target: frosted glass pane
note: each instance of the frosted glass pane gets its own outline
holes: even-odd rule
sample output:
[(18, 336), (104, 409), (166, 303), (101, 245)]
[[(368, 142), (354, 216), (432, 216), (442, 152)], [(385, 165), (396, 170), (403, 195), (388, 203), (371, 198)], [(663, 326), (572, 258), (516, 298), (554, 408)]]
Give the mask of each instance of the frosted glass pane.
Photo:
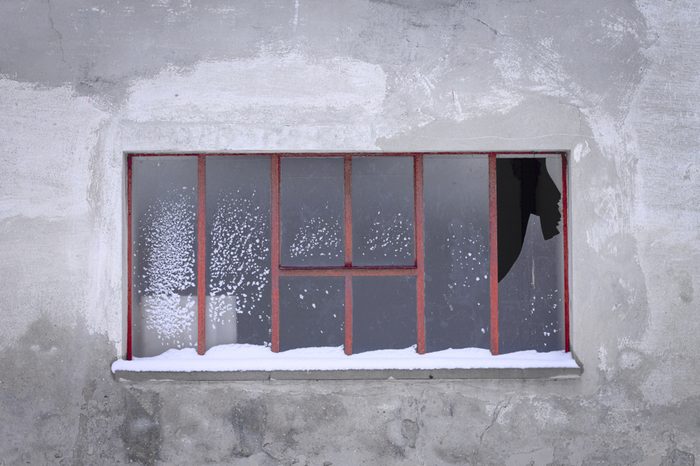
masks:
[(281, 256), (282, 266), (331, 266), (344, 265), (343, 214), (344, 179), (342, 158), (281, 158)]
[(196, 314), (197, 310), (196, 281), (196, 234), (197, 162), (195, 157), (137, 157), (132, 160), (132, 187), (133, 289), (132, 303), (133, 321), (133, 350), (135, 356), (152, 356), (171, 348), (193, 347), (197, 342)]
[(426, 349), (430, 351), (452, 348), (477, 347), (488, 348), (490, 331), (489, 262), (489, 232), (488, 161), (487, 157), (462, 156), (425, 156), (424, 161), (425, 262), (425, 285)]
[(233, 343), (270, 344), (270, 318), (270, 157), (207, 157), (206, 162), (207, 261), (207, 315), (206, 342), (208, 348), (216, 345)]
[(415, 277), (398, 276), (400, 277), (354, 277), (352, 281), (353, 287), (353, 353), (381, 349), (395, 349), (406, 348), (416, 344), (416, 296)]
[(507, 352), (533, 349), (541, 352), (564, 349), (563, 306), (563, 236), (561, 232), (561, 160), (553, 158), (499, 159), (497, 163), (498, 193), (499, 283), (499, 320), (500, 352)]
[(415, 261), (413, 224), (414, 220), (413, 157), (362, 156), (352, 158), (352, 199), (353, 221), (353, 266), (375, 266), (386, 265), (400, 266), (413, 265)]
[(344, 338), (344, 279), (340, 277), (282, 277), (280, 281), (280, 344), (281, 350), (305, 347), (313, 347), (342, 346)]

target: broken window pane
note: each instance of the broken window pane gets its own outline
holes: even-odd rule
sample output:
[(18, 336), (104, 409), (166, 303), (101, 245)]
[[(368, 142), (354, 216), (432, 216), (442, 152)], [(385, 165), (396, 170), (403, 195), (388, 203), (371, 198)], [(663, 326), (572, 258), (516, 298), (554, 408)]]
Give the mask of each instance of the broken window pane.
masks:
[(488, 348), (490, 331), (489, 256), (489, 227), (488, 162), (487, 157), (462, 156), (425, 156), (424, 162), (425, 262), (425, 298), (426, 344), (427, 352), (450, 348), (478, 347)]
[(353, 261), (354, 266), (408, 266), (415, 264), (414, 246), (413, 157), (394, 157), (362, 156), (352, 158)]
[(281, 261), (283, 266), (336, 266), (344, 264), (343, 191), (344, 170), (342, 158), (282, 158), (281, 163)]
[(282, 351), (296, 348), (311, 347), (337, 347), (342, 345), (344, 340), (344, 277), (281, 277), (280, 282), (280, 347)]
[(563, 269), (563, 237), (561, 230), (561, 159), (552, 157), (534, 158), (499, 158), (497, 162), (498, 211), (499, 295), (499, 319), (500, 353), (533, 349), (540, 351), (560, 350), (564, 348)]
[(406, 348), (416, 344), (416, 294), (415, 277), (409, 276), (386, 277), (352, 277), (353, 294), (353, 353), (382, 349), (397, 349)]
[(266, 344), (270, 342), (270, 162), (269, 157), (207, 157), (206, 164), (207, 257), (207, 315), (206, 340), (207, 348), (217, 345), (235, 343)]
[(196, 315), (197, 311), (196, 280), (196, 215), (197, 193), (197, 161), (195, 157), (136, 157), (132, 159), (133, 293), (132, 299), (134, 351), (134, 356), (155, 356), (170, 348), (193, 347), (197, 341)]

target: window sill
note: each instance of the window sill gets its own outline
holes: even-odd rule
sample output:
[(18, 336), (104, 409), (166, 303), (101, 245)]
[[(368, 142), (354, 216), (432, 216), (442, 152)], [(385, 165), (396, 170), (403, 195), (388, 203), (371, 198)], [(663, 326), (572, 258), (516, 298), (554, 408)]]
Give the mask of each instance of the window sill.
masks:
[(307, 348), (275, 353), (264, 347), (251, 345), (224, 345), (210, 349), (204, 356), (197, 355), (194, 349), (170, 350), (158, 356), (115, 361), (111, 366), (116, 380), (135, 381), (163, 380), (198, 381), (277, 380), (308, 380), (465, 379), (556, 379), (575, 378), (581, 376), (582, 368), (570, 354), (559, 351), (544, 353), (526, 351), (494, 356), (488, 350), (473, 348), (441, 351), (420, 355), (413, 349), (372, 351), (348, 356), (344, 355), (341, 348)]

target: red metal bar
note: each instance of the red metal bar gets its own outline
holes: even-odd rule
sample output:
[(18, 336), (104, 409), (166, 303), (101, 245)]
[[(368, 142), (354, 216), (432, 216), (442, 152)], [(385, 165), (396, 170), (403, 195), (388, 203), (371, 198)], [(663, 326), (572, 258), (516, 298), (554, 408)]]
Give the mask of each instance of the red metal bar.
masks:
[(353, 251), (352, 236), (352, 189), (351, 185), (352, 169), (352, 158), (349, 154), (344, 157), (344, 229), (345, 251), (344, 250), (345, 267), (352, 267), (352, 255)]
[(569, 301), (569, 261), (568, 257), (569, 253), (568, 248), (568, 181), (567, 158), (565, 154), (562, 154), (562, 213), (563, 235), (563, 245), (564, 303), (564, 315), (565, 349), (566, 353), (570, 351), (570, 324)]
[(197, 239), (197, 281), (198, 311), (197, 330), (198, 338), (197, 353), (202, 356), (206, 351), (206, 334), (205, 321), (206, 313), (206, 160), (205, 156), (201, 155), (198, 158), (198, 209), (197, 216), (198, 220)]
[(417, 270), (416, 281), (417, 352), (423, 355), (426, 351), (425, 316), (425, 281), (424, 258), (424, 226), (423, 193), (423, 155), (418, 155), (414, 157), (414, 201), (415, 217), (414, 224), (415, 238), (416, 266)]
[(491, 353), (495, 355), (499, 354), (499, 343), (498, 274), (498, 235), (497, 224), (498, 220), (497, 205), (497, 157), (494, 152), (489, 155), (489, 258), (490, 270), (489, 274), (490, 290), (490, 343)]
[(126, 359), (131, 360), (133, 356), (132, 347), (132, 303), (133, 271), (132, 256), (133, 258), (132, 241), (132, 198), (133, 194), (132, 189), (132, 158), (127, 155), (127, 324), (126, 347)]
[(410, 266), (408, 267), (338, 267), (316, 268), (292, 267), (279, 267), (279, 276), (324, 276), (328, 277), (349, 276), (418, 276), (418, 268)]
[(280, 334), (279, 330), (280, 326), (280, 297), (279, 292), (280, 260), (280, 159), (278, 155), (273, 155), (271, 158), (271, 328), (272, 352), (280, 352)]
[(345, 311), (344, 320), (344, 329), (345, 333), (344, 337), (344, 351), (346, 355), (351, 355), (353, 350), (353, 317), (352, 308), (353, 304), (352, 287), (352, 276), (346, 274), (344, 282), (345, 291), (344, 302)]
[[(212, 153), (206, 153), (206, 157), (233, 156), (271, 156), (271, 155), (283, 157), (338, 157), (345, 156), (348, 152), (295, 152), (254, 151), (250, 152)], [(481, 156), (490, 155), (490, 152), (476, 151), (459, 151), (434, 151), (412, 152), (379, 152), (375, 151), (359, 152), (353, 152), (352, 157), (363, 156), (391, 156), (412, 157), (426, 155), (445, 155), (449, 156), (460, 155), (468, 155)], [(554, 156), (562, 156), (566, 153), (562, 151), (506, 151), (497, 153), (500, 155), (530, 155), (534, 157), (540, 157), (549, 155)], [(172, 153), (156, 153), (129, 153), (128, 156), (133, 157), (189, 156), (196, 155), (200, 155), (201, 153), (184, 152)]]
[[(344, 157), (344, 250), (345, 268), (352, 268), (352, 263), (353, 247), (352, 238), (352, 158), (349, 154)], [(352, 277), (349, 275), (345, 275), (344, 286), (344, 292), (345, 296), (344, 305), (344, 348), (345, 354), (352, 355), (353, 318)]]

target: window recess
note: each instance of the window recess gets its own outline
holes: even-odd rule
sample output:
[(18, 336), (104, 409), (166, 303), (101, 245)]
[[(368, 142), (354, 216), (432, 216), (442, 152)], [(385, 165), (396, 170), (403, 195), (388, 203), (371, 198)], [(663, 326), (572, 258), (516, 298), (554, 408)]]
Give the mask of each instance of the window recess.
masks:
[(567, 245), (566, 154), (558, 152), (483, 153), (425, 152), (417, 153), (324, 153), (134, 154), (127, 155), (128, 291), (126, 359), (159, 355), (169, 349), (195, 348), (200, 355), (215, 346), (247, 343), (274, 353), (300, 348), (341, 347), (346, 355), (410, 348), (421, 354), (461, 348), (483, 348), (495, 355), (525, 350), (569, 352)]

